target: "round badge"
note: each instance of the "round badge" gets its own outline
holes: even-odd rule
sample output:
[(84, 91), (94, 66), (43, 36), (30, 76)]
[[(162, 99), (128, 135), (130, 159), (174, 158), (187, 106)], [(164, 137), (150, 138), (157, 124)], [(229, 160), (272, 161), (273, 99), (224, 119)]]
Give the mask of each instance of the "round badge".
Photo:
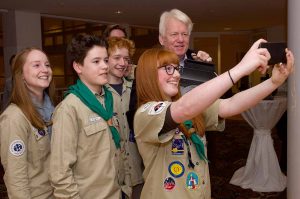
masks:
[(174, 189), (175, 185), (175, 180), (171, 177), (167, 177), (164, 181), (164, 187), (166, 190), (170, 190), (169, 191)]
[(11, 154), (15, 156), (20, 156), (24, 153), (25, 149), (25, 145), (23, 141), (21, 140), (14, 140), (10, 145), (9, 149), (10, 149)]
[(175, 161), (171, 163), (170, 164), (168, 168), (169, 172), (173, 177), (177, 178), (181, 177), (184, 173), (185, 169), (183, 164), (182, 163), (178, 161)]
[(41, 129), (42, 130), (38, 130), (38, 134), (42, 136), (45, 136), (46, 134), (45, 130)]
[(186, 185), (187, 189), (192, 190), (196, 190), (199, 186), (199, 179), (198, 175), (194, 172), (189, 172), (191, 173), (188, 173), (186, 180)]

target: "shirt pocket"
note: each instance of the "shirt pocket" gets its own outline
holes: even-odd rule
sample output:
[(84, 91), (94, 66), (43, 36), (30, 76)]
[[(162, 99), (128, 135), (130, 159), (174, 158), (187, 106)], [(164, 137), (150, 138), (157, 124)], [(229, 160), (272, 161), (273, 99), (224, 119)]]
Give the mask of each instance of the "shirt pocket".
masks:
[(83, 148), (90, 154), (98, 154), (110, 148), (110, 139), (108, 127), (104, 122), (95, 122), (97, 123), (89, 124), (90, 125), (84, 127), (85, 137), (85, 139), (83, 139), (82, 148)]

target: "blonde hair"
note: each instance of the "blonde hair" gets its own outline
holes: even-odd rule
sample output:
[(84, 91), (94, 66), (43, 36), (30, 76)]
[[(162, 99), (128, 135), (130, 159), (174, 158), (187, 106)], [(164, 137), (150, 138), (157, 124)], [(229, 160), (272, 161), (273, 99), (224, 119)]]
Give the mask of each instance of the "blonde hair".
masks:
[[(27, 48), (19, 52), (15, 57), (12, 64), (12, 93), (11, 95), (10, 102), (16, 104), (22, 111), (26, 117), (35, 128), (39, 129), (43, 129), (47, 124), (43, 121), (41, 116), (35, 108), (34, 104), (33, 103), (28, 90), (24, 82), (23, 77), (23, 68), (25, 63), (28, 56), (31, 51), (36, 50), (43, 52), (46, 56), (46, 53), (41, 50), (41, 49), (33, 47), (29, 48)], [(53, 80), (52, 79), (49, 86), (45, 91), (49, 96), (53, 104), (54, 103), (55, 89)]]
[[(168, 99), (162, 90), (158, 82), (158, 68), (159, 68), (165, 65), (172, 64), (179, 64), (179, 58), (175, 53), (165, 49), (159, 48), (154, 48), (145, 51), (139, 59), (138, 64), (136, 71), (136, 87), (137, 93), (138, 107), (148, 102), (153, 101), (167, 101)], [(205, 128), (203, 120), (201, 115), (200, 115), (192, 119), (194, 125), (200, 135), (204, 135), (204, 130)], [(182, 96), (179, 91), (175, 96), (172, 97), (172, 102), (177, 100)], [(182, 128), (183, 133), (188, 134), (187, 129)], [(180, 85), (178, 88), (180, 92)]]

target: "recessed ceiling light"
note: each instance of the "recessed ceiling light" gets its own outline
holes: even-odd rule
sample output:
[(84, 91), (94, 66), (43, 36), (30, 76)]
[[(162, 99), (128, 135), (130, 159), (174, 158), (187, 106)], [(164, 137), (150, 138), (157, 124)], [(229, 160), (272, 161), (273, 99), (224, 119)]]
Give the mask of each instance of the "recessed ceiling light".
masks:
[(230, 27), (225, 27), (224, 30), (227, 31), (232, 30), (232, 28)]
[(117, 14), (122, 14), (122, 11), (118, 10), (114, 13)]

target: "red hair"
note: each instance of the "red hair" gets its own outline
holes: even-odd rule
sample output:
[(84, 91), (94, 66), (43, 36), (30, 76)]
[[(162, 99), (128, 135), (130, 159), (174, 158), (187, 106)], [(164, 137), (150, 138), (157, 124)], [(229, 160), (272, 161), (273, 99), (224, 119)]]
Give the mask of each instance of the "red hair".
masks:
[[(158, 68), (165, 65), (172, 64), (179, 64), (179, 59), (177, 55), (173, 52), (160, 48), (154, 48), (145, 51), (139, 59), (138, 64), (136, 71), (136, 87), (137, 93), (138, 107), (148, 102), (153, 101), (167, 101), (168, 97), (164, 93), (160, 87), (158, 80)], [(204, 129), (205, 129), (203, 120), (201, 115), (200, 115), (192, 119), (194, 126), (197, 130), (198, 133), (202, 136), (204, 133)], [(172, 102), (177, 100), (182, 96), (179, 91), (173, 98), (172, 96)], [(181, 128), (184, 133), (187, 134), (187, 130), (182, 128)], [(178, 90), (180, 91), (180, 86), (178, 86)]]

